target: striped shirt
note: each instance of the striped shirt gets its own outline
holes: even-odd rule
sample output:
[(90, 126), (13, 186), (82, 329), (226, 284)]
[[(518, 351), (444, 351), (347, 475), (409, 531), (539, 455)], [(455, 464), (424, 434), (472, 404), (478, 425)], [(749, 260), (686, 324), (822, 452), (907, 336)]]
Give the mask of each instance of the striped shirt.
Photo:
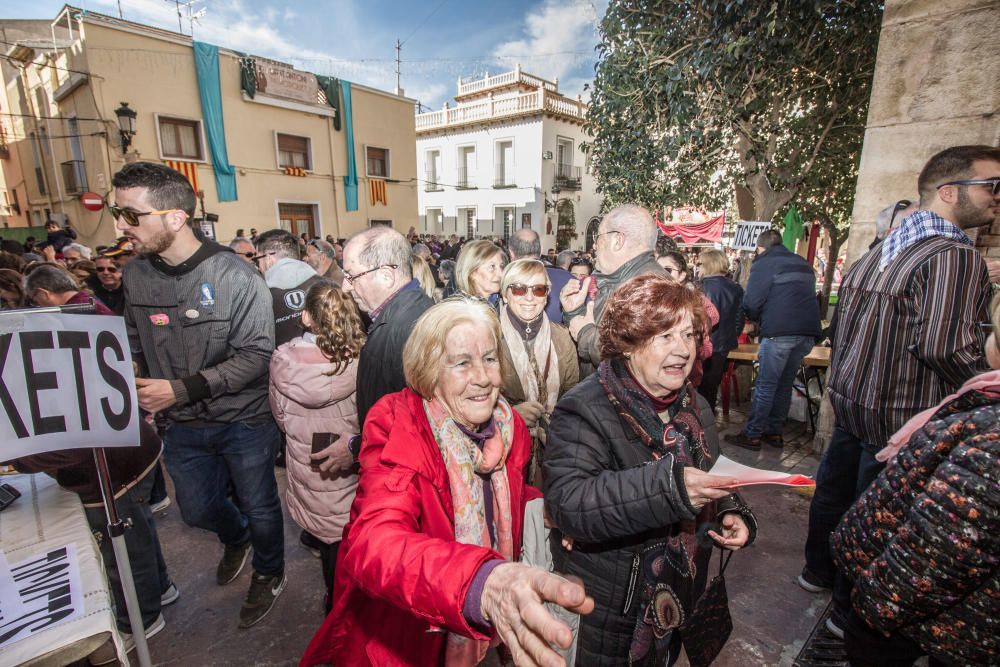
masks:
[(884, 447), (889, 437), (918, 412), (934, 406), (974, 375), (988, 369), (983, 352), (985, 337), (978, 323), (989, 321), (990, 279), (984, 262), (976, 248), (943, 236), (933, 236), (902, 249), (884, 272), (879, 269), (881, 249), (877, 246), (860, 258), (841, 284), (828, 391), (838, 425), (875, 448)]

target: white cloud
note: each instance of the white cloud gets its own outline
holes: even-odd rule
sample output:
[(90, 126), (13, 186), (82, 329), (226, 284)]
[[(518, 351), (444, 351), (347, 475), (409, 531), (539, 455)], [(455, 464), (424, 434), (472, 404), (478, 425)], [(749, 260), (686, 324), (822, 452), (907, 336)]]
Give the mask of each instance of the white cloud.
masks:
[[(525, 70), (547, 79), (561, 78), (560, 89), (569, 95), (582, 92), (582, 83), (591, 80), (594, 60), (593, 49), (597, 42), (597, 26), (607, 4), (606, 0), (595, 3), (584, 0), (569, 2), (554, 0), (546, 0), (540, 6), (529, 11), (524, 20), (524, 38), (500, 44), (494, 51), (495, 55), (508, 61), (511, 66), (519, 62)], [(568, 88), (566, 78), (572, 74), (572, 83), (580, 87), (574, 89)]]

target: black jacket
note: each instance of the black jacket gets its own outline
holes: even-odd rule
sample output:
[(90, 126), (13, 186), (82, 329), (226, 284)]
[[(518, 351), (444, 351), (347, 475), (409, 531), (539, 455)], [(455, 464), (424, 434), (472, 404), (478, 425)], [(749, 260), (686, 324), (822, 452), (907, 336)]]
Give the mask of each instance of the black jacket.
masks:
[(357, 404), (359, 425), (363, 428), (368, 411), (382, 396), (402, 390), (406, 386), (402, 362), (403, 348), (418, 318), (435, 303), (418, 287), (412, 288), (412, 282), (392, 298), (368, 329), (368, 337), (360, 353), (358, 372)]
[[(683, 482), (683, 468), (666, 457), (654, 463), (651, 450), (626, 425), (608, 399), (595, 372), (563, 396), (551, 416), (543, 465), (545, 505), (554, 524), (574, 540), (573, 551), (560, 550), (553, 556), (558, 572), (580, 576), (596, 604), (594, 612), (581, 618), (576, 664), (589, 666), (625, 665), (639, 607), (632, 572), (638, 550), (664, 540), (666, 526), (695, 518), (697, 513), (690, 505)], [(719, 447), (713, 412), (703, 397), (697, 396), (700, 418), (712, 460), (718, 459)], [(741, 511), (754, 539), (756, 526), (751, 513), (734, 494), (719, 503), (720, 512)]]
[(818, 302), (816, 298), (816, 283), (814, 270), (803, 258), (791, 252), (780, 244), (768, 249), (753, 261), (743, 300), (743, 308), (748, 318), (760, 324), (760, 335), (764, 337), (799, 336), (820, 336), (821, 332)]
[(711, 340), (714, 353), (728, 352), (738, 346), (738, 339), (745, 320), (741, 307), (744, 291), (739, 285), (725, 276), (709, 276), (702, 281), (702, 290), (719, 312), (719, 323), (711, 333)]

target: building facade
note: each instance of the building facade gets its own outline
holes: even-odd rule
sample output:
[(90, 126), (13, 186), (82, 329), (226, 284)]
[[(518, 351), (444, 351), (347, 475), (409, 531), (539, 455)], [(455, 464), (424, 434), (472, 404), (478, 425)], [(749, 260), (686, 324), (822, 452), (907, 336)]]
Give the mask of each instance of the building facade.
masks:
[(505, 238), (518, 229), (532, 228), (542, 236), (544, 250), (557, 247), (584, 248), (589, 222), (599, 214), (600, 200), (583, 145), (588, 139), (582, 127), (587, 105), (558, 93), (558, 84), (524, 72), (518, 67), (512, 72), (459, 82), (454, 108), (447, 103), (442, 110), (416, 115), (418, 177), (421, 181), (418, 196), (421, 232), (451, 235)]
[[(201, 196), (197, 216), (212, 221), (217, 239), (227, 242), (239, 228), (262, 231), (280, 226), (300, 235), (345, 237), (372, 224), (388, 224), (404, 230), (417, 223), (414, 100), (357, 84), (319, 77), (286, 64), (193, 42), (189, 36), (66, 6), (53, 21), (0, 21), (0, 34), (7, 57), (0, 60), (4, 84), (6, 151), (0, 151), (0, 161), (6, 176), (6, 201), (17, 199), (18, 211), (6, 216), (8, 226), (38, 226), (48, 217), (73, 224), (85, 243), (106, 243), (118, 235), (107, 211), (89, 211), (80, 200), (83, 193), (108, 194), (112, 175), (127, 162), (142, 160), (166, 163), (187, 175)], [(126, 121), (134, 111), (134, 135), (122, 132), (119, 116)]]

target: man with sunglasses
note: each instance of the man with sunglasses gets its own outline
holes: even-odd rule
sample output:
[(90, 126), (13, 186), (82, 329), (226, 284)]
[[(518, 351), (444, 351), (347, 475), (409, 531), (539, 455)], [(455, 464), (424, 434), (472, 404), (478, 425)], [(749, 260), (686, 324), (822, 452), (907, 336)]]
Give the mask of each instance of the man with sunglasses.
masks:
[(229, 247), (235, 253), (243, 260), (249, 264), (253, 265), (253, 259), (257, 254), (254, 245), (246, 238), (238, 236), (230, 242)]
[(124, 291), (122, 287), (122, 273), (112, 258), (102, 255), (95, 259), (96, 271), (95, 275), (87, 279), (86, 283), (95, 296), (117, 315), (124, 315), (125, 303)]
[[(164, 461), (173, 480), (182, 517), (186, 524), (215, 532), (224, 546), (224, 554), (216, 569), (216, 584), (225, 585), (237, 579), (253, 546), (253, 572), (248, 593), (240, 612), (239, 628), (248, 628), (264, 618), (285, 586), (283, 520), (273, 465), (280, 438), (268, 402), (268, 365), (274, 346), (274, 319), (269, 291), (254, 269), (219, 243), (199, 241), (189, 223), (197, 201), (189, 181), (181, 174), (161, 164), (138, 162), (124, 166), (113, 178), (115, 204), (107, 206), (115, 218), (116, 229), (126, 237), (140, 256), (130, 262), (122, 276), (126, 298), (125, 319), (133, 354), (146, 373), (136, 380), (139, 407), (165, 418)], [(226, 497), (226, 480), (232, 480), (239, 507)]]
[(918, 176), (919, 210), (905, 217), (886, 239), (855, 262), (840, 287), (827, 392), (835, 414), (835, 428), (817, 473), (817, 488), (810, 507), (809, 530), (805, 549), (806, 563), (798, 583), (814, 593), (833, 586), (833, 630), (847, 632), (849, 642), (860, 639), (875, 651), (871, 659), (878, 663), (879, 651), (887, 648), (885, 656), (897, 654), (890, 641), (871, 630), (850, 610), (850, 583), (833, 567), (828, 537), (846, 511), (878, 475), (885, 464), (874, 458), (892, 435), (920, 411), (934, 406), (973, 376), (988, 369), (983, 350), (986, 336), (979, 325), (990, 320), (988, 310), (992, 291), (987, 266), (966, 232), (993, 223), (1000, 206), (1000, 149), (988, 146), (954, 146), (932, 156)]

